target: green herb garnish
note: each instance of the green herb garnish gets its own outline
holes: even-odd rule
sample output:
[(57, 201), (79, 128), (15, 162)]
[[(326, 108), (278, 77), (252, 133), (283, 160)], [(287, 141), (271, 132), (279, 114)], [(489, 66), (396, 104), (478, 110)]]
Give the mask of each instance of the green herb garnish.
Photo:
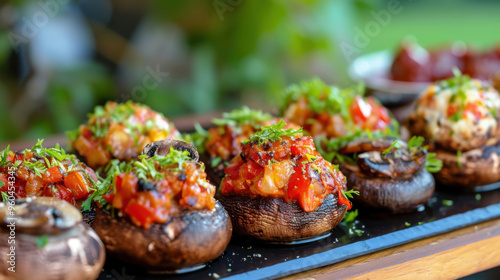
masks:
[(354, 96), (364, 94), (364, 84), (359, 84), (355, 87), (343, 89), (337, 87), (329, 86), (316, 77), (315, 79), (304, 81), (297, 85), (292, 85), (287, 88), (284, 93), (285, 99), (283, 110), (291, 103), (298, 100), (299, 98), (303, 97), (307, 98), (309, 109), (316, 113), (323, 112), (327, 112), (330, 114), (339, 114), (346, 120), (350, 118), (348, 108), (353, 99)]
[(259, 110), (253, 110), (246, 106), (244, 106), (240, 109), (234, 110), (230, 112), (223, 113), (223, 118), (217, 119), (213, 119), (212, 122), (218, 126), (225, 126), (223, 125), (234, 126), (248, 124), (256, 126), (260, 125), (263, 122), (271, 119), (273, 117), (269, 114), (265, 113)]
[(220, 157), (216, 157), (212, 159), (211, 160), (210, 164), (212, 168), (214, 168), (219, 165), (222, 160)]
[(351, 189), (351, 190), (346, 191), (342, 190), (341, 191), (342, 195), (347, 199), (352, 199), (354, 198), (353, 195), (354, 194), (359, 196), (359, 191), (356, 191)]
[(411, 226), (411, 223), (407, 222), (405, 222), (405, 226), (407, 227)]
[(0, 167), (4, 167), (8, 162), (11, 162), (8, 159), (10, 152), (10, 145), (8, 145), (0, 154)]
[(425, 167), (428, 171), (432, 173), (436, 173), (440, 171), (443, 165), (443, 162), (437, 158), (436, 157), (436, 153), (428, 153), (427, 158), (425, 163)]
[[(2, 191), (3, 192), (0, 192), (2, 197), (2, 201), (5, 202), (7, 202), (9, 199), (9, 197), (7, 193)], [(4, 184), (1, 186), (3, 186), (6, 184), (2, 181), (0, 181), (0, 183)]]
[(298, 130), (290, 128), (291, 129), (282, 129), (287, 125), (282, 119), (276, 124), (262, 127), (261, 130), (251, 135), (249, 140), (242, 141), (242, 144), (245, 144), (249, 142), (255, 142), (260, 145), (268, 141), (274, 142), (280, 140), (283, 136), (293, 137), (299, 134), (302, 135), (303, 131), (302, 128), (298, 129)]
[(461, 161), (462, 153), (461, 151), (457, 151), (457, 156), (456, 154), (457, 158), (457, 167), (460, 168), (462, 167), (462, 165)]
[(420, 136), (414, 136), (408, 141), (407, 146), (409, 152), (412, 152), (420, 148), (422, 148), (421, 147), (425, 140), (424, 137)]
[(443, 200), (442, 203), (442, 205), (447, 206), (452, 206), (453, 204), (453, 200)]
[(476, 194), (475, 197), (476, 202), (477, 201), (481, 200), (481, 194)]
[(36, 243), (39, 248), (41, 248), (45, 247), (48, 243), (48, 237), (47, 235), (43, 235), (41, 236), (36, 239)]
[(382, 150), (382, 155), (386, 155), (391, 152), (392, 149), (395, 148), (397, 149), (401, 148), (401, 145), (397, 140), (393, 142), (388, 148), (383, 151)]
[[(428, 153), (426, 158), (425, 167), (428, 171), (432, 173), (436, 173), (440, 171), (443, 165), (442, 161), (437, 158), (436, 157), (436, 153)], [(423, 142), (424, 144), (425, 139), (421, 136), (413, 136), (408, 142), (408, 144), (407, 148), (410, 153), (416, 153), (418, 150), (423, 149), (427, 152), (427, 146), (422, 147)]]
[(358, 215), (358, 209), (357, 209), (353, 211), (347, 211), (346, 215), (344, 217), (343, 222), (348, 223), (354, 222)]

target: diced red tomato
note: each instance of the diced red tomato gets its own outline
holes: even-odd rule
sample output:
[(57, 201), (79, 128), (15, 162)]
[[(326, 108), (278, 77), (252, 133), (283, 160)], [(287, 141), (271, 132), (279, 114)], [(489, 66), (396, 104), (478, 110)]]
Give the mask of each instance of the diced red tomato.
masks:
[(356, 96), (353, 102), (350, 106), (350, 111), (353, 118), (357, 123), (366, 121), (370, 116), (372, 113), (372, 106), (366, 102), (365, 102), (361, 96)]
[(154, 213), (154, 211), (148, 207), (145, 206), (138, 203), (129, 203), (125, 209), (125, 213), (127, 213), (131, 219), (136, 225), (141, 226), (141, 224), (144, 228), (148, 229), (153, 221)]
[(115, 196), (115, 194), (113, 193), (108, 193), (110, 194), (106, 194), (101, 197), (110, 203), (112, 203)]
[(88, 194), (90, 190), (89, 191), (88, 183), (86, 179), (81, 173), (82, 172), (72, 172), (67, 175), (64, 179), (64, 185), (72, 192), (74, 197), (76, 200), (84, 197)]
[(65, 185), (59, 184), (50, 184), (45, 187), (42, 193), (43, 196), (52, 197), (54, 197), (65, 200), (70, 203), (74, 202), (72, 194), (73, 193), (64, 186)]
[(313, 148), (315, 147), (312, 139), (308, 137), (308, 138), (295, 141), (293, 143), (291, 146), (291, 152), (293, 156), (300, 155), (312, 154), (315, 149)]
[(51, 183), (55, 183), (59, 182), (63, 179), (63, 175), (61, 171), (59, 166), (54, 166), (52, 167), (47, 169), (47, 171), (42, 175), (42, 179), (46, 182)]
[(224, 169), (225, 174), (226, 174), (233, 178), (237, 178), (239, 173), (239, 168), (240, 170), (241, 164), (243, 162), (239, 162), (235, 163), (232, 163)]
[(81, 133), (83, 137), (87, 139), (91, 139), (93, 135), (94, 135), (92, 131), (85, 127), (82, 127), (81, 129)]
[(483, 113), (481, 112), (480, 107), (477, 103), (472, 102), (468, 102), (465, 107), (464, 110), (464, 117), (466, 117), (466, 112), (467, 112), (473, 115), (476, 120), (478, 120), (482, 118), (483, 117)]
[(298, 200), (303, 192), (307, 192), (311, 183), (311, 178), (307, 174), (307, 172), (302, 172), (307, 168), (305, 164), (300, 164), (294, 168), (294, 172), (291, 177), (288, 184), (287, 195), (288, 201)]

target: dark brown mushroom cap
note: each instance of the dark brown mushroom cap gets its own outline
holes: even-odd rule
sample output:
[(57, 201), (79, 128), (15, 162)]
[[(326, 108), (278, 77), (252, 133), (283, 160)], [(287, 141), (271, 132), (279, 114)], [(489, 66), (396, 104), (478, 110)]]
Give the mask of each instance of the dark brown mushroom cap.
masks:
[(457, 155), (457, 152), (453, 152), (442, 149), (436, 149), (436, 157), (443, 161), (443, 166), (440, 172), (434, 175), (439, 185), (451, 188), (458, 188), (464, 190), (481, 190), (482, 186), (492, 184), (500, 181), (500, 139), (497, 143), (461, 153), (460, 161)]
[(167, 155), (170, 151), (171, 146), (176, 150), (181, 151), (188, 151), (191, 158), (195, 161), (199, 161), (199, 154), (196, 148), (191, 144), (187, 143), (183, 141), (171, 139), (166, 139), (164, 140), (156, 141), (150, 144), (147, 144), (143, 150), (142, 154), (152, 157), (155, 155)]
[(341, 166), (342, 173), (346, 175), (348, 188), (353, 189), (359, 192), (359, 196), (354, 196), (355, 201), (365, 206), (373, 208), (388, 210), (395, 213), (411, 211), (428, 200), (434, 192), (435, 188), (435, 183), (431, 174), (424, 168), (413, 174), (392, 178), (385, 178), (368, 176), (360, 172), (354, 172)]
[[(9, 237), (12, 233), (8, 225), (9, 216), (2, 218), (2, 226), (0, 230), (0, 252), (4, 264), (0, 266), (0, 279), (31, 279), (50, 280), (55, 279), (70, 280), (89, 280), (96, 279), (100, 273), (105, 261), (105, 253), (104, 246), (97, 235), (89, 226), (82, 222), (78, 210), (65, 201), (54, 198), (35, 198), (33, 199), (19, 200), (14, 213), (18, 216), (16, 221), (23, 227), (16, 227), (14, 233), (15, 243), (9, 243)], [(6, 255), (11, 252), (11, 246), (15, 246), (15, 273), (7, 270), (11, 266), (7, 262), (10, 257)], [(38, 239), (45, 235), (48, 242), (42, 247), (38, 247)], [(49, 224), (43, 227), (43, 221)]]
[(322, 204), (313, 212), (306, 212), (296, 203), (287, 203), (283, 200), (278, 198), (271, 198), (263, 197), (251, 198), (247, 196), (235, 195), (221, 195), (217, 198), (224, 206), (230, 215), (233, 225), (234, 231), (240, 235), (249, 236), (265, 241), (278, 242), (289, 242), (303, 240), (329, 232), (341, 222), (347, 210), (347, 206), (338, 204), (338, 199), (337, 194), (329, 194), (325, 198)]
[[(373, 151), (383, 151), (390, 147), (394, 142), (399, 139), (392, 137), (382, 137), (384, 138), (371, 139), (365, 138), (357, 139), (348, 143), (343, 147), (339, 151), (339, 153), (344, 154), (360, 153), (364, 152)], [(405, 142), (399, 141), (403, 144)]]
[(378, 151), (373, 151), (361, 153), (357, 157), (357, 164), (360, 170), (365, 174), (377, 177), (383, 177), (394, 178), (405, 175), (413, 174), (422, 169), (425, 165), (427, 154), (426, 150), (419, 150), (415, 153), (411, 154), (405, 149), (399, 149), (394, 152), (391, 152), (385, 155)]
[(115, 256), (123, 261), (145, 267), (149, 271), (158, 272), (171, 272), (176, 270), (198, 266), (214, 259), (221, 255), (226, 248), (230, 240), (232, 232), (231, 222), (227, 213), (218, 201), (214, 210), (200, 210), (184, 211), (179, 215), (174, 217), (168, 222), (164, 224), (154, 224), (148, 229), (143, 229), (132, 224), (128, 219), (120, 218), (113, 218), (107, 213), (102, 211), (97, 214), (94, 223), (94, 229), (102, 239), (109, 254)]

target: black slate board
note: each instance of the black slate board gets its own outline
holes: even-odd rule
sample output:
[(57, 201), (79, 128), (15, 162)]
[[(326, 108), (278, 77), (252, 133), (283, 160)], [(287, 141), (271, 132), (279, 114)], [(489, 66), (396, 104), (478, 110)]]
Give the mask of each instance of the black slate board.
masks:
[[(157, 279), (259, 279), (273, 279), (331, 264), (391, 247), (407, 243), (492, 219), (500, 217), (500, 190), (485, 192), (479, 195), (473, 194), (454, 194), (438, 190), (425, 206), (412, 213), (394, 215), (366, 209), (358, 209), (359, 215), (354, 222), (348, 226), (344, 224), (334, 229), (329, 237), (312, 243), (291, 246), (264, 244), (249, 240), (234, 237), (223, 255), (200, 270), (184, 274), (170, 275), (156, 275), (148, 274), (140, 268), (109, 258), (101, 274), (98, 279), (136, 280)], [(446, 206), (446, 201), (453, 201), (452, 205)]]

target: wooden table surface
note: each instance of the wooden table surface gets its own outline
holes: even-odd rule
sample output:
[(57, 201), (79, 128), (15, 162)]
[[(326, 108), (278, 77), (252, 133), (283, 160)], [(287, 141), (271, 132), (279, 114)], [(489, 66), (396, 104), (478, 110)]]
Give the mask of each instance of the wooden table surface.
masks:
[[(438, 235), (351, 259), (328, 266), (285, 277), (286, 280), (299, 279), (319, 280), (342, 279), (454, 279), (485, 270), (493, 267), (500, 266), (500, 219), (493, 220)], [(218, 113), (201, 116), (196, 116), (174, 120), (176, 127), (180, 130), (191, 130), (194, 122), (198, 121), (202, 124), (209, 124), (212, 117), (221, 115)], [(44, 146), (51, 146), (58, 142), (64, 147), (67, 143), (63, 134), (45, 139)], [(18, 141), (11, 144), (11, 150), (20, 150), (31, 147), (37, 140)], [(1, 143), (0, 150), (6, 147), (7, 143)]]

